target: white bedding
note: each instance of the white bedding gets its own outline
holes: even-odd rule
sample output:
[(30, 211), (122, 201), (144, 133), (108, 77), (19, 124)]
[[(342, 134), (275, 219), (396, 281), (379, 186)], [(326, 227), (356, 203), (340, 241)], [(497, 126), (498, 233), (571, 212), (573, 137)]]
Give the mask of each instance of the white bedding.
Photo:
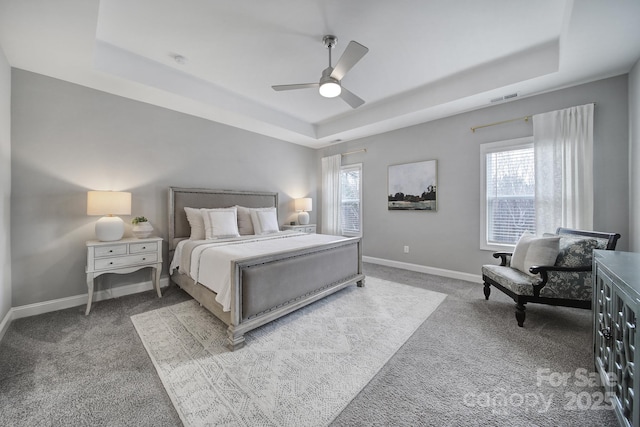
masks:
[(231, 297), (231, 282), (230, 261), (288, 250), (305, 248), (319, 244), (333, 242), (345, 239), (345, 237), (320, 234), (309, 234), (286, 231), (264, 236), (244, 236), (232, 239), (208, 240), (185, 240), (178, 243), (170, 267), (170, 275), (176, 268), (181, 273), (187, 275), (216, 293), (216, 301), (222, 305), (224, 311), (230, 311)]

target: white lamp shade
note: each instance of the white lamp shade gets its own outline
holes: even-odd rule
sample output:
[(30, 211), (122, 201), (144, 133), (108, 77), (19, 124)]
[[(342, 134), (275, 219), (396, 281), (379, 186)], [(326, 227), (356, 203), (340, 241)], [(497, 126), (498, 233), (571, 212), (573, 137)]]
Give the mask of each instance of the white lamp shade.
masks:
[(127, 192), (103, 191), (88, 191), (87, 196), (87, 215), (131, 215), (131, 193)]
[(296, 212), (297, 211), (306, 211), (304, 212), (312, 211), (312, 199), (310, 198), (298, 198), (300, 199), (295, 199), (294, 203)]

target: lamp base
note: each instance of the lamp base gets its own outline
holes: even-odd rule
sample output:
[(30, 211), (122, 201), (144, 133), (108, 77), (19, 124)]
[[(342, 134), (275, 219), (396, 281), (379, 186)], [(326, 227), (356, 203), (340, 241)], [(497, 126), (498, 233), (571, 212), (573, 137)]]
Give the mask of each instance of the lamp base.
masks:
[(95, 227), (95, 231), (97, 239), (101, 241), (115, 241), (119, 240), (123, 237), (124, 233), (124, 221), (120, 218), (116, 216), (104, 216), (97, 221)]
[(298, 214), (298, 223), (301, 225), (305, 225), (309, 224), (309, 215), (307, 212), (303, 211)]

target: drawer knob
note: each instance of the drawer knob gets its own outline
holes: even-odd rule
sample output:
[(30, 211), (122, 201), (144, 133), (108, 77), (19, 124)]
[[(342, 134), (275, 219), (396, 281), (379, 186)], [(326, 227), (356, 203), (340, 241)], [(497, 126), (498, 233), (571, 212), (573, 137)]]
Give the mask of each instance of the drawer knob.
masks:
[(143, 246), (142, 248), (143, 250), (146, 249), (146, 246)]
[(113, 251), (114, 250), (109, 250), (109, 253), (112, 253)]
[(111, 265), (113, 265), (113, 262), (108, 263)]
[(146, 258), (141, 259), (144, 261), (146, 261)]
[(602, 334), (604, 339), (608, 341), (612, 338), (612, 336), (610, 328), (604, 328), (600, 330)]

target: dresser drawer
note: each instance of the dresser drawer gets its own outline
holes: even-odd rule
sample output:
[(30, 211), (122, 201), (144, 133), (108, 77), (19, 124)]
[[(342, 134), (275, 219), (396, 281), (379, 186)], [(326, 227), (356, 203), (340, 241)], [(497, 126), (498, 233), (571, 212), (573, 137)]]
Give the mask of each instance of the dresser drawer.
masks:
[(95, 259), (95, 269), (97, 270), (110, 269), (130, 266), (148, 263), (156, 263), (158, 259), (157, 253), (151, 253), (147, 254), (144, 254), (127, 256), (123, 257), (114, 257), (102, 259)]
[(95, 258), (102, 257), (122, 255), (127, 255), (127, 244), (117, 244), (119, 245), (100, 246), (95, 248)]
[(129, 253), (131, 254), (151, 252), (156, 252), (158, 249), (158, 243), (154, 242), (150, 242), (152, 243), (131, 243), (129, 246)]

